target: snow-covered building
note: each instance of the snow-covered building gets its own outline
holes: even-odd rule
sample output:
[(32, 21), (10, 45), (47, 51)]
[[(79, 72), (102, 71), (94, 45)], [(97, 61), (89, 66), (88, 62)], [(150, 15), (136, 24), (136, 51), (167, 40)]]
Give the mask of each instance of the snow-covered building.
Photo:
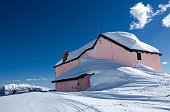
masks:
[(69, 55), (67, 59), (63, 64), (62, 59), (54, 66), (55, 71), (56, 79), (51, 82), (55, 83), (56, 91), (70, 92), (75, 91), (81, 91), (86, 90), (89, 88), (90, 84), (90, 77), (95, 73), (89, 73), (85, 71), (77, 71), (76, 74), (69, 74), (73, 72), (68, 72), (71, 70), (76, 66), (78, 66), (81, 62), (83, 58), (88, 57), (94, 58), (97, 59), (103, 59), (116, 61), (123, 64), (131, 67), (135, 67), (139, 63), (147, 66), (152, 68), (156, 71), (160, 71), (161, 70), (160, 57), (162, 55), (159, 51), (159, 50), (145, 43), (140, 41), (135, 35), (127, 32), (107, 32), (99, 35), (98, 38), (92, 41), (79, 49), (69, 53)]

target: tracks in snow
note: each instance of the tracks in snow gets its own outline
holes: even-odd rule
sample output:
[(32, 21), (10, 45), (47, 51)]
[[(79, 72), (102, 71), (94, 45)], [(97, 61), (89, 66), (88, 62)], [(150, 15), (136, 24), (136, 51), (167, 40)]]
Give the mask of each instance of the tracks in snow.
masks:
[[(64, 98), (59, 95), (52, 93), (42, 93), (35, 92), (31, 93), (28, 93), (24, 94), (7, 96), (3, 97), (0, 98), (0, 104), (1, 112), (23, 112), (24, 109), (24, 112), (101, 112), (101, 111), (92, 106), (85, 104), (82, 103), (74, 100)], [(9, 106), (6, 106), (7, 105)]]

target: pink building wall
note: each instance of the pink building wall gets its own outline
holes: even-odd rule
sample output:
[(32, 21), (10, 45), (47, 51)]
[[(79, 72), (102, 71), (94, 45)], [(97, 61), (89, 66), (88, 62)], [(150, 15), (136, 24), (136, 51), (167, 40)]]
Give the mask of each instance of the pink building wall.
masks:
[(56, 91), (65, 92), (72, 92), (83, 91), (88, 89), (90, 85), (90, 79), (91, 75), (87, 75), (81, 78), (73, 79), (69, 80), (61, 81), (55, 83)]
[(145, 65), (151, 67), (157, 71), (159, 71), (161, 70), (160, 61), (160, 56), (157, 54), (145, 53), (141, 53), (142, 59), (143, 60), (137, 60), (137, 53), (135, 52), (131, 52), (108, 40), (103, 38), (102, 36), (98, 41), (96, 45), (93, 50), (87, 51), (89, 52), (88, 54), (90, 57), (94, 57), (100, 59), (105, 59), (116, 60), (127, 65), (132, 66), (130, 67), (135, 67), (136, 65), (136, 64), (140, 63)]
[(76, 89), (77, 85), (77, 80), (65, 80), (67, 81), (56, 82), (55, 85), (56, 91), (65, 92), (77, 92), (77, 87)]
[(56, 76), (58, 76), (65, 73), (71, 69), (75, 66), (79, 64), (79, 61), (78, 60), (74, 60), (68, 63), (64, 64), (63, 64), (59, 66), (55, 67)]

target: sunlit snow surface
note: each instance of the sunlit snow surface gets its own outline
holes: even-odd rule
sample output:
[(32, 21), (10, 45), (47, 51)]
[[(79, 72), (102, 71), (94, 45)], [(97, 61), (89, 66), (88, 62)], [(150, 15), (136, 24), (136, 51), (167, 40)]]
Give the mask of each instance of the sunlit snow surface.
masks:
[[(160, 73), (157, 72), (152, 69), (141, 64), (138, 64), (136, 68), (126, 66), (107, 60), (101, 60), (103, 63), (103, 65), (99, 65), (97, 64), (102, 63), (99, 60), (85, 59), (82, 63), (90, 62), (89, 63), (93, 62), (97, 67), (92, 70), (92, 69), (88, 72), (96, 72), (91, 78), (91, 87), (88, 91), (67, 93), (63, 92), (45, 92), (47, 93), (34, 92), (16, 95), (6, 96), (0, 97), (0, 112), (43, 112), (170, 112), (170, 74)], [(100, 66), (104, 69), (96, 69), (101, 67)], [(99, 62), (94, 63), (95, 61)]]

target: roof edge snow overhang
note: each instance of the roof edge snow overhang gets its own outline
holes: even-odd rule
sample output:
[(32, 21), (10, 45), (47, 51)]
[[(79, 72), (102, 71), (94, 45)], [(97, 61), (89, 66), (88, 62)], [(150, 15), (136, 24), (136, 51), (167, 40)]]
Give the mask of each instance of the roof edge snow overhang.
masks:
[(64, 64), (71, 62), (71, 61), (79, 59), (85, 52), (90, 50), (94, 48), (96, 44), (100, 37), (104, 37), (103, 38), (108, 40), (123, 48), (127, 50), (127, 51), (134, 52), (150, 53), (151, 54), (159, 54), (157, 55), (162, 56), (162, 54), (160, 53), (155, 52), (151, 52), (143, 50), (141, 50), (131, 49), (113, 40), (102, 34), (99, 34), (98, 38), (97, 39), (92, 47), (87, 49), (84, 51), (78, 56), (70, 60), (65, 62), (58, 65), (55, 65), (53, 68), (57, 67)]
[(51, 83), (60, 82), (64, 81), (75, 80), (79, 78), (82, 78), (87, 75), (94, 75), (94, 73), (90, 74), (85, 73), (77, 77), (69, 78), (62, 79), (58, 80), (51, 81)]

